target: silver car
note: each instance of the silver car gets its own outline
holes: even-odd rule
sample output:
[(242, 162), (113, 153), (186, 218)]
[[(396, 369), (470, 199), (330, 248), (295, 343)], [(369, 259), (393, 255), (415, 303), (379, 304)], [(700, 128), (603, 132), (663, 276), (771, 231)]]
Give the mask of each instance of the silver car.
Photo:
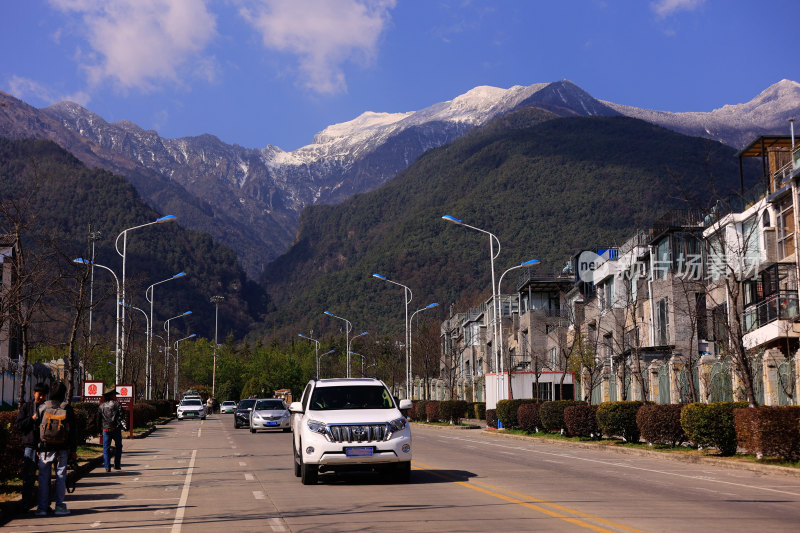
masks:
[(274, 429), (281, 429), (285, 432), (291, 431), (291, 419), (290, 414), (284, 401), (280, 399), (259, 399), (256, 402), (250, 414), (250, 420), (249, 425), (251, 434), (259, 430)]
[(236, 402), (232, 401), (223, 401), (220, 408), (220, 413), (233, 413), (236, 409)]
[(206, 416), (206, 411), (203, 402), (199, 399), (184, 399), (179, 405), (177, 409), (177, 416), (178, 420), (194, 418), (199, 418), (205, 420)]

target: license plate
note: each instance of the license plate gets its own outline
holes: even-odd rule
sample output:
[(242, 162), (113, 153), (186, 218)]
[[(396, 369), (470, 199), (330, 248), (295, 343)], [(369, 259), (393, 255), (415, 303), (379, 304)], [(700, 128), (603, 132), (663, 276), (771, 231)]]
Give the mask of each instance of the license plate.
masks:
[(275, 426), (279, 425), (279, 422), (271, 421), (269, 421), (265, 423), (267, 424), (265, 425), (270, 426)]
[(195, 413), (185, 413), (185, 416), (188, 417), (192, 417), (196, 416)]
[(374, 451), (372, 447), (349, 447), (345, 449), (345, 453), (347, 457), (371, 457)]

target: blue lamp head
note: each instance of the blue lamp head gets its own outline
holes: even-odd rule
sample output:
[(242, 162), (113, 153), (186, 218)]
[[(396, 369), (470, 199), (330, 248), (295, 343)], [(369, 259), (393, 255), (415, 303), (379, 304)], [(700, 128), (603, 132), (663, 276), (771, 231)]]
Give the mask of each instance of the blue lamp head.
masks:
[(461, 224), (463, 224), (464, 223), (460, 220), (455, 218), (455, 217), (449, 215), (445, 215), (441, 217), (446, 220), (460, 225)]
[(537, 264), (541, 263), (540, 262), (540, 261), (536, 259), (534, 259), (532, 260), (526, 261), (520, 264), (522, 265), (519, 266), (529, 266)]
[(437, 302), (435, 302), (430, 304), (425, 308), (428, 309), (438, 306), (440, 304)]
[(373, 273), (373, 277), (383, 280), (387, 280), (387, 278), (379, 274), (375, 273), (374, 275)]
[(168, 222), (172, 221), (176, 219), (176, 215), (169, 215), (158, 218), (155, 222), (157, 223), (161, 223)]
[(181, 272), (177, 274), (176, 274), (173, 276), (172, 277), (173, 279), (178, 278), (185, 276), (186, 276), (186, 274), (185, 272)]

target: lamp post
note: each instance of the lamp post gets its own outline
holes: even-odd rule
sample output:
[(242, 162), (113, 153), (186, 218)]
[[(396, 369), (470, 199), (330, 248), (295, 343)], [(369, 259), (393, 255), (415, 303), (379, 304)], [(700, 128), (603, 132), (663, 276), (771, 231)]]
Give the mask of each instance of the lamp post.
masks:
[[(165, 354), (165, 358), (166, 360), (167, 348), (167, 342), (162, 336), (157, 334), (153, 334), (151, 337), (151, 341), (154, 338), (160, 339), (163, 345), (161, 352)], [(153, 364), (155, 361), (155, 355), (153, 358)], [(166, 399), (166, 395), (165, 393), (164, 399)]]
[(92, 265), (109, 271), (113, 276), (116, 283), (117, 293), (115, 309), (116, 309), (116, 328), (115, 343), (116, 347), (115, 351), (116, 355), (115, 370), (115, 384), (120, 382), (119, 370), (121, 353), (120, 352), (120, 324), (121, 320), (120, 313), (120, 308), (119, 304), (121, 296), (119, 279), (112, 269), (106, 266), (98, 264), (88, 260), (80, 258), (77, 258), (72, 261), (81, 264)]
[(346, 361), (346, 377), (349, 378), (351, 377), (350, 367), (350, 363), (349, 346), (350, 348), (349, 334), (352, 329), (352, 325), (349, 320), (335, 315), (328, 311), (324, 311), (325, 315), (341, 320), (343, 320), (346, 324), (346, 350), (347, 354)]
[(329, 350), (329, 351), (322, 354), (317, 357), (317, 372), (318, 376), (316, 377), (319, 377), (320, 369), (320, 362), (321, 358), (327, 355), (334, 353), (336, 351), (333, 349)]
[[(185, 311), (184, 313), (175, 316), (168, 319), (164, 322), (164, 328), (167, 334), (166, 346), (165, 351), (165, 366), (164, 370), (165, 390), (165, 398), (168, 393), (168, 359), (170, 343), (169, 342), (170, 337), (169, 322), (175, 319), (187, 316), (193, 312), (191, 311)], [(177, 391), (174, 392), (177, 394)]]
[[(413, 323), (413, 319), (416, 314), (422, 311), (438, 306), (439, 304), (438, 302), (434, 302), (423, 308), (416, 310), (411, 316), (409, 320), (409, 329), (411, 330), (411, 326)], [(409, 332), (409, 357), (410, 359), (412, 354), (411, 349), (411, 332)], [(411, 365), (409, 363), (409, 370), (411, 369)], [(410, 394), (409, 397), (410, 399)]]
[(365, 377), (365, 371), (364, 373), (365, 367), (365, 356), (361, 354), (354, 352), (349, 352), (353, 355), (361, 357), (362, 361), (362, 378)]
[[(123, 307), (128, 307), (132, 309), (140, 311), (144, 315), (146, 322), (146, 341), (150, 340), (148, 334), (149, 333), (150, 325), (149, 317), (145, 311), (139, 308), (132, 305), (133, 304), (128, 304), (120, 302)], [(146, 345), (146, 353), (147, 351), (147, 343)], [(147, 368), (146, 370), (146, 376), (147, 374)], [(149, 363), (149, 358), (148, 361)]]
[(179, 382), (179, 353), (178, 348), (181, 341), (187, 340), (196, 336), (196, 334), (192, 334), (188, 336), (177, 340), (174, 342), (176, 355), (175, 358), (175, 365), (174, 388), (174, 393), (177, 398), (177, 394)]
[[(502, 296), (501, 288), (501, 284), (504, 276), (509, 272), (516, 269), (531, 266), (539, 263), (539, 260), (533, 259), (512, 267), (503, 272), (499, 279), (497, 289), (497, 294)], [(499, 322), (499, 349), (500, 353), (499, 357), (502, 366), (504, 360), (503, 349), (502, 318), (502, 302), (498, 302)], [(511, 375), (511, 366), (509, 363), (507, 385), (508, 399), (511, 399), (512, 394)]]
[(317, 340), (298, 333), (298, 336), (315, 343), (315, 356), (317, 364), (316, 371), (316, 376), (319, 377), (320, 371), (319, 358), (320, 360), (319, 351), (320, 345), (320, 341)]
[(406, 384), (407, 398), (411, 399), (410, 379), (411, 377), (411, 361), (410, 338), (410, 329), (408, 311), (408, 304), (413, 300), (413, 294), (410, 288), (405, 285), (389, 279), (377, 273), (372, 277), (403, 287), (404, 289), (405, 315), (405, 335), (406, 367)]
[(219, 303), (223, 302), (225, 297), (216, 295), (210, 298), (210, 302), (215, 305), (215, 330), (213, 356), (212, 385), (212, 398), (215, 398), (216, 364), (217, 358), (218, 341), (217, 339), (218, 325), (218, 311)]
[(91, 243), (91, 262), (90, 285), (89, 317), (89, 346), (91, 347), (92, 343), (93, 303), (94, 264), (95, 256), (95, 241), (101, 238), (101, 231), (90, 231), (88, 236)]
[[(499, 366), (499, 359), (497, 347), (497, 319), (496, 315), (497, 305), (497, 300), (495, 280), (495, 276), (494, 261), (498, 256), (500, 252), (500, 243), (498, 238), (493, 234), (487, 231), (464, 223), (464, 222), (449, 215), (443, 215), (443, 219), (469, 229), (489, 235), (490, 251), (490, 257), (492, 284), (492, 310), (493, 346), (496, 380), (496, 399), (499, 399), (500, 389)], [(494, 246), (495, 240), (497, 243), (497, 252), (494, 251)]]
[(186, 272), (181, 272), (171, 277), (152, 284), (147, 288), (145, 296), (150, 305), (150, 310), (148, 338), (146, 356), (146, 395), (147, 399), (152, 399), (152, 368), (153, 364), (152, 357), (152, 343), (154, 319), (153, 315), (154, 303), (154, 286), (186, 276)]
[[(115, 241), (115, 248), (117, 252), (122, 258), (122, 286), (121, 297), (117, 300), (125, 302), (126, 260), (127, 236), (128, 231), (130, 231), (155, 224), (172, 221), (177, 218), (173, 215), (168, 215), (157, 219), (154, 221), (125, 229), (118, 235)], [(124, 376), (125, 360), (125, 346), (124, 329), (123, 327), (121, 342), (122, 347), (121, 358), (123, 373)], [(121, 319), (124, 324), (125, 317), (125, 308), (122, 306)], [(122, 238), (122, 250), (119, 249), (119, 242), (121, 236)]]

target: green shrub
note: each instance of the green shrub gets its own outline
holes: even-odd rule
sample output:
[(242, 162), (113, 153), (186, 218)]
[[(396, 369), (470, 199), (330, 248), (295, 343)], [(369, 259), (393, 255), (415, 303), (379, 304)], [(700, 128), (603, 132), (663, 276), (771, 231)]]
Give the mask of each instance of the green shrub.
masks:
[(439, 413), (439, 401), (431, 400), (426, 403), (425, 408), (426, 418), (428, 422), (440, 422)]
[(486, 419), (486, 402), (475, 402), (473, 405), (473, 418), (480, 420)]
[(145, 427), (150, 422), (157, 418), (157, 411), (154, 405), (144, 403), (138, 403), (133, 406), (133, 427)]
[(733, 413), (733, 409), (748, 407), (747, 402), (718, 402), (709, 404), (701, 403), (693, 403), (683, 406), (681, 413), (681, 425), (684, 430), (689, 441), (696, 447), (714, 447), (723, 455), (732, 455), (736, 453), (737, 444)]
[(598, 428), (601, 433), (609, 437), (617, 436), (622, 438), (628, 442), (638, 442), (640, 437), (639, 430), (636, 420), (636, 414), (639, 409), (645, 402), (639, 401), (616, 401), (614, 402), (604, 402), (598, 406), (597, 413), (597, 420)]
[(543, 428), (548, 431), (566, 431), (566, 426), (564, 420), (564, 408), (575, 405), (586, 405), (586, 402), (573, 400), (559, 400), (557, 401), (547, 401), (542, 403), (539, 412)]
[(85, 444), (92, 435), (89, 430), (90, 424), (86, 410), (73, 408), (75, 426), (70, 428), (70, 432), (74, 431), (76, 440), (78, 445)]
[(83, 411), (86, 415), (87, 422), (86, 431), (87, 436), (98, 435), (102, 428), (98, 427), (97, 422), (97, 415), (100, 404), (91, 402), (77, 402), (73, 404), (73, 409)]
[(677, 404), (646, 404), (640, 407), (636, 415), (636, 422), (643, 440), (651, 444), (660, 444), (677, 446), (688, 440), (681, 424), (681, 412), (683, 405)]
[(458, 424), (461, 418), (463, 418), (466, 411), (467, 402), (462, 400), (448, 400), (439, 402), (439, 419), (444, 422), (449, 422), (453, 424)]
[(542, 403), (536, 402), (521, 404), (517, 412), (517, 416), (519, 428), (525, 431), (534, 432), (538, 431), (542, 426), (539, 412)]
[(597, 417), (598, 405), (583, 404), (569, 406), (564, 409), (564, 421), (568, 435), (573, 436), (593, 438), (597, 438), (601, 435), (598, 426)]
[(531, 403), (536, 403), (536, 400), (530, 399), (513, 399), (509, 400), (501, 400), (497, 402), (497, 417), (505, 429), (519, 429), (517, 414), (520, 405)]
[(496, 409), (486, 409), (486, 415), (487, 427), (497, 429), (498, 426), (497, 421), (497, 416)]
[(766, 456), (774, 456), (782, 460), (793, 461), (800, 459), (800, 431), (798, 427), (800, 423), (800, 406), (790, 406), (772, 407), (752, 407), (733, 409), (735, 431), (738, 445), (750, 453), (754, 454), (759, 458)]
[(426, 405), (430, 400), (417, 400), (414, 405), (414, 413), (413, 418), (417, 421), (423, 422), (427, 421)]
[(174, 410), (174, 404), (171, 400), (159, 399), (152, 400), (139, 400), (136, 405), (144, 404), (152, 406), (155, 408), (156, 418), (162, 417), (166, 418), (171, 416)]
[(5, 481), (19, 476), (22, 471), (24, 449), (21, 439), (21, 435), (16, 429), (16, 422), (18, 411), (8, 411), (0, 412), (0, 430), (5, 436), (5, 443), (0, 449), (0, 481)]

